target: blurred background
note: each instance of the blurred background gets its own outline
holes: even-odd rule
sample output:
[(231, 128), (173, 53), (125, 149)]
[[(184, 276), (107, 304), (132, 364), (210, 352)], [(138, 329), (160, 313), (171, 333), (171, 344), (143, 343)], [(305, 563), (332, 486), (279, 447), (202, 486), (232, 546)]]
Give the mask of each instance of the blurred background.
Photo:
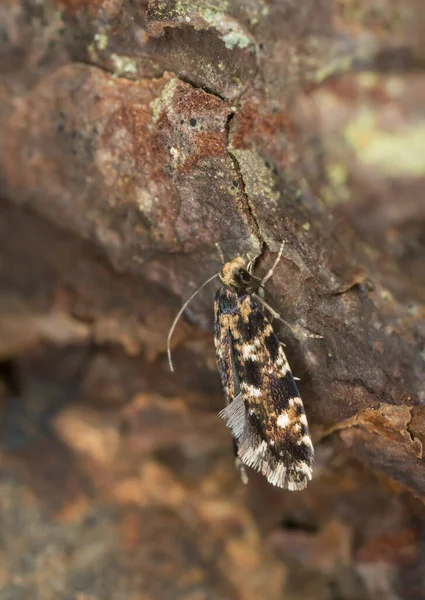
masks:
[[(425, 415), (425, 14), (421, 0), (212, 0), (104, 0), (2, 0), (0, 16), (0, 600), (280, 600), (418, 600), (425, 597), (424, 461)], [(221, 267), (215, 244), (219, 242), (228, 260), (241, 252), (262, 253), (257, 273), (266, 273), (283, 238), (286, 242), (281, 262), (268, 285), (268, 300), (293, 327), (275, 324), (300, 388), (316, 447), (314, 479), (303, 492), (279, 491), (251, 470), (245, 487), (235, 471), (231, 435), (217, 415), (223, 404), (212, 339), (212, 302), (217, 285), (213, 282), (190, 304), (173, 337), (174, 374), (169, 372), (165, 343), (172, 320), (186, 298)]]

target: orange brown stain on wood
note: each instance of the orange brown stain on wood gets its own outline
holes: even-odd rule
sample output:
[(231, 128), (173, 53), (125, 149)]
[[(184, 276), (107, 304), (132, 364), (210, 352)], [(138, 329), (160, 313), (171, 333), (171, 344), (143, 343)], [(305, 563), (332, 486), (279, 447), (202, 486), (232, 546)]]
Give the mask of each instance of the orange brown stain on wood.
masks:
[(103, 0), (54, 0), (54, 4), (56, 4), (64, 8), (69, 14), (73, 15), (78, 12), (81, 8), (86, 7), (90, 10), (88, 11), (94, 13), (104, 4)]
[(137, 148), (140, 146), (143, 147), (143, 143), (146, 143), (147, 126), (150, 121), (150, 116), (140, 105), (136, 106), (129, 104), (128, 105), (123, 103), (111, 116), (108, 120), (103, 135), (104, 140), (107, 141), (112, 138), (117, 129), (122, 127), (126, 129), (132, 138), (133, 145)]
[(60, 511), (56, 514), (55, 521), (62, 523), (81, 523), (88, 513), (90, 508), (90, 502), (88, 497), (85, 494), (81, 493), (74, 498), (69, 502), (62, 507)]
[(292, 129), (289, 120), (284, 111), (262, 111), (260, 103), (256, 101), (247, 101), (238, 111), (235, 116), (235, 126), (231, 137), (232, 146), (237, 149), (247, 149), (251, 147), (253, 138), (265, 140), (269, 140), (271, 145), (275, 145), (276, 141), (277, 132), (281, 131), (286, 134), (289, 138), (293, 137)]
[(140, 544), (142, 533), (142, 529), (141, 516), (139, 512), (135, 510), (129, 510), (124, 516), (120, 524), (121, 540), (124, 551), (130, 554), (137, 550)]
[[(166, 178), (163, 167), (167, 162), (166, 148), (163, 142), (158, 135), (151, 127), (151, 114), (145, 109), (143, 105), (138, 103), (133, 105), (123, 103), (109, 118), (102, 136), (101, 145), (109, 149), (114, 146), (113, 138), (115, 133), (121, 128), (125, 129), (128, 133), (131, 158), (134, 162), (137, 171), (145, 172), (149, 170), (151, 179), (158, 181)], [(119, 154), (121, 150), (117, 150)]]
[[(334, 94), (338, 101), (344, 101), (347, 105), (356, 106), (359, 102), (372, 104), (374, 103), (379, 104), (381, 109), (387, 105), (394, 104), (394, 97), (388, 92), (386, 86), (382, 84), (387, 83), (391, 76), (385, 77), (377, 77), (375, 81), (371, 79), (370, 84), (366, 86), (359, 83), (361, 74), (347, 74), (346, 76), (329, 80), (326, 84), (326, 93)], [(320, 94), (320, 89), (316, 91)]]
[(373, 539), (359, 551), (357, 559), (362, 562), (379, 562), (383, 561), (392, 564), (407, 567), (415, 563), (418, 558), (417, 537), (412, 529), (405, 529), (395, 532)]
[(214, 115), (224, 108), (225, 104), (222, 100), (215, 96), (207, 93), (201, 90), (180, 86), (176, 90), (174, 96), (174, 109), (184, 118), (200, 117), (200, 113), (205, 112), (206, 116), (210, 114)]
[(181, 172), (186, 173), (193, 169), (202, 159), (210, 158), (214, 157), (225, 156), (227, 152), (225, 141), (223, 134), (219, 132), (199, 132), (194, 137), (194, 141), (196, 145), (196, 149), (183, 163), (180, 168)]

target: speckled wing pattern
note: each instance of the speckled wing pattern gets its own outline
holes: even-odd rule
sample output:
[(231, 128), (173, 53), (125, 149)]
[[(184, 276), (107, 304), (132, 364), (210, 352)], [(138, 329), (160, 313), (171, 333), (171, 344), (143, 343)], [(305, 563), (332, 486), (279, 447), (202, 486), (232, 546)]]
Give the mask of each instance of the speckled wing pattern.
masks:
[(302, 401), (281, 345), (259, 303), (250, 291), (223, 286), (218, 290), (215, 300), (215, 341), (218, 368), (224, 391), (227, 405), (220, 414), (232, 432), (236, 442), (238, 455), (243, 464), (250, 466), (263, 474), (271, 484), (290, 490), (303, 490), (312, 475), (314, 452)]

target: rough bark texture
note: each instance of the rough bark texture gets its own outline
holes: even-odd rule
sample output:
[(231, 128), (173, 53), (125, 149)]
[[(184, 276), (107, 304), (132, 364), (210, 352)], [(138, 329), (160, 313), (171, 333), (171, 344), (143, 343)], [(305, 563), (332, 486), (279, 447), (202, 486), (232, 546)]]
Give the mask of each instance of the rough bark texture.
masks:
[[(417, 599), (425, 597), (424, 497), (425, 389), (425, 15), (421, 1), (312, 0), (88, 1), (5, 0), (0, 7), (0, 257), (0, 595), (3, 600), (278, 599)], [(174, 338), (175, 375), (169, 373), (165, 353), (166, 332), (182, 300), (220, 267), (216, 241), (227, 256), (264, 251), (258, 272), (266, 271), (282, 239), (286, 240), (283, 258), (268, 288), (270, 302), (293, 326), (279, 329), (302, 394), (316, 444), (317, 462), (313, 481), (303, 493), (278, 492), (253, 474), (244, 488), (234, 472), (230, 434), (216, 416), (223, 402), (215, 366), (211, 331), (213, 284), (192, 303)]]

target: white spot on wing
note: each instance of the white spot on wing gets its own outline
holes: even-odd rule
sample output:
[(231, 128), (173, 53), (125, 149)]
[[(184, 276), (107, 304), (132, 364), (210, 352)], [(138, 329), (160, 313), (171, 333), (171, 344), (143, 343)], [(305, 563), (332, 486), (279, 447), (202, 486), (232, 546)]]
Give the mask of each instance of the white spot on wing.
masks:
[(289, 366), (286, 360), (284, 361), (280, 358), (278, 358), (275, 363), (275, 368), (278, 368), (279, 372), (279, 374), (283, 376), (287, 374), (290, 370)]
[(303, 406), (303, 403), (301, 399), (302, 398), (296, 397), (292, 398), (290, 398), (288, 402), (289, 402), (289, 406), (293, 407), (294, 406)]
[(249, 359), (256, 360), (257, 358), (255, 345), (247, 344), (243, 344), (242, 349), (242, 355), (244, 359)]
[(262, 392), (261, 389), (257, 388), (254, 386), (246, 384), (241, 382), (241, 386), (248, 396), (255, 397), (257, 398), (262, 396)]
[(277, 419), (277, 426), (281, 428), (287, 428), (287, 425), (288, 427), (290, 421), (289, 417), (287, 413), (283, 413), (279, 415)]
[(306, 435), (307, 436), (303, 436), (297, 443), (299, 445), (304, 444), (308, 446), (312, 447), (312, 442), (310, 436)]
[(302, 424), (306, 426), (308, 425), (306, 416), (303, 412), (299, 418), (299, 420)]

